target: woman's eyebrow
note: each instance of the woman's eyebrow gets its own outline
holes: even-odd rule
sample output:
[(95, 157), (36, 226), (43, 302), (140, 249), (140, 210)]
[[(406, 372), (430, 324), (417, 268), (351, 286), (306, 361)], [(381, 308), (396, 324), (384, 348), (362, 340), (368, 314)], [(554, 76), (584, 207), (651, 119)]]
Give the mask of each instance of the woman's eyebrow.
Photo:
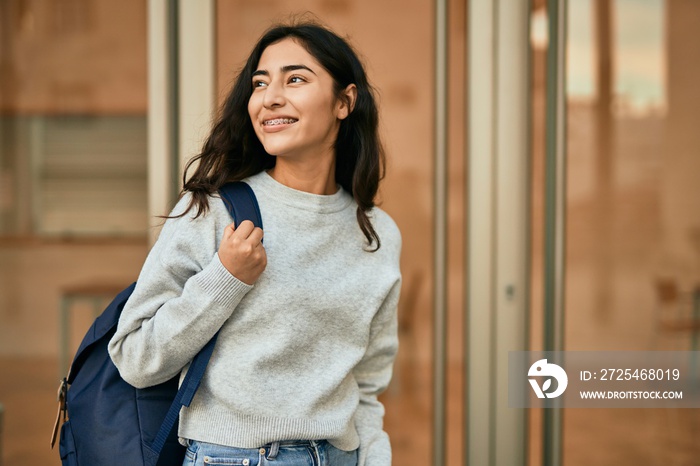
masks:
[[(307, 70), (315, 75), (316, 73), (312, 69), (305, 65), (299, 64), (293, 65), (286, 65), (280, 68), (281, 73), (286, 73), (291, 71), (302, 70)], [(265, 70), (256, 70), (252, 75), (253, 77), (261, 75), (264, 76), (268, 76), (270, 75), (269, 71)]]
[(306, 70), (314, 74), (316, 74), (312, 69), (307, 66), (302, 64), (297, 64), (299, 65), (287, 65), (282, 67), (281, 70), (284, 73), (291, 71), (302, 70)]

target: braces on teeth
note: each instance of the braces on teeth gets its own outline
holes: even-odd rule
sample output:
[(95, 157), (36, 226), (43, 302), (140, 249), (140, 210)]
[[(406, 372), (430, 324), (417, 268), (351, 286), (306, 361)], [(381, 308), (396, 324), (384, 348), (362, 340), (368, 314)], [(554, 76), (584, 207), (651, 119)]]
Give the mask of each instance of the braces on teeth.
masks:
[(283, 124), (289, 124), (293, 123), (297, 121), (296, 119), (284, 118), (283, 119), (279, 119), (269, 120), (263, 122), (264, 125), (269, 126)]

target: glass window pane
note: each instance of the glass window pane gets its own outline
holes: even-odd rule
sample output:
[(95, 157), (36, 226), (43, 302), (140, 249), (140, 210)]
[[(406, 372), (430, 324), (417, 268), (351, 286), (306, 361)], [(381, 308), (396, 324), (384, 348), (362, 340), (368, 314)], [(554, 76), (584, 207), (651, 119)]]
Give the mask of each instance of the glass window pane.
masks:
[[(589, 1), (577, 0), (570, 3), (568, 102), (568, 159), (566, 305), (566, 350), (698, 350), (700, 325), (700, 301), (692, 301), (700, 289), (700, 185), (695, 178), (700, 171), (700, 139), (697, 129), (697, 109), (700, 102), (700, 3), (674, 0), (635, 0)], [(691, 409), (588, 409), (565, 411), (564, 456), (567, 464), (664, 464), (693, 462), (700, 451), (694, 439), (699, 431)]]

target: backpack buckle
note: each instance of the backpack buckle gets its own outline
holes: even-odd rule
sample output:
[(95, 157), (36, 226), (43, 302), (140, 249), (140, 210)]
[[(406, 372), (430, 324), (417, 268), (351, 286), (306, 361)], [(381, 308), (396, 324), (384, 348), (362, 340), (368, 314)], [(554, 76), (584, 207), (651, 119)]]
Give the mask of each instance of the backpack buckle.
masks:
[(63, 378), (60, 383), (57, 394), (58, 408), (57, 414), (53, 429), (51, 440), (51, 448), (53, 449), (57, 438), (59, 429), (59, 425), (65, 423), (67, 419), (67, 414), (66, 397), (68, 385), (67, 379)]

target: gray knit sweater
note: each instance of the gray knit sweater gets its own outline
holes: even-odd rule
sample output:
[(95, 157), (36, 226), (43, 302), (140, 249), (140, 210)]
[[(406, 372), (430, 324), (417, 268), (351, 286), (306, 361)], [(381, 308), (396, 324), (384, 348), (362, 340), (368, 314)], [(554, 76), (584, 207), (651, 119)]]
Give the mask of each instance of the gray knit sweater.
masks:
[[(124, 379), (136, 387), (152, 386), (185, 371), (190, 360), (221, 327), (221, 331), (203, 381), (190, 407), (182, 410), (178, 435), (184, 438), (243, 448), (255, 448), (273, 441), (292, 439), (328, 439), (334, 446), (348, 451), (359, 447), (360, 465), (379, 466), (391, 464), (391, 451), (388, 437), (383, 430), (383, 407), (376, 396), (388, 386), (398, 345), (396, 309), (400, 290), (400, 233), (391, 218), (377, 207), (369, 215), (381, 241), (381, 249), (370, 253), (356, 219), (356, 202), (343, 190), (325, 197), (286, 188), (264, 172), (245, 180), (255, 191), (263, 219), (268, 266), (253, 287), (234, 278), (219, 261), (217, 250), (225, 227), (232, 221), (220, 198), (212, 196), (208, 213), (194, 219), (194, 212), (167, 220), (142, 269), (135, 290), (124, 309), (117, 331), (109, 345), (109, 353)], [(172, 212), (181, 214), (191, 199), (185, 195)]]

